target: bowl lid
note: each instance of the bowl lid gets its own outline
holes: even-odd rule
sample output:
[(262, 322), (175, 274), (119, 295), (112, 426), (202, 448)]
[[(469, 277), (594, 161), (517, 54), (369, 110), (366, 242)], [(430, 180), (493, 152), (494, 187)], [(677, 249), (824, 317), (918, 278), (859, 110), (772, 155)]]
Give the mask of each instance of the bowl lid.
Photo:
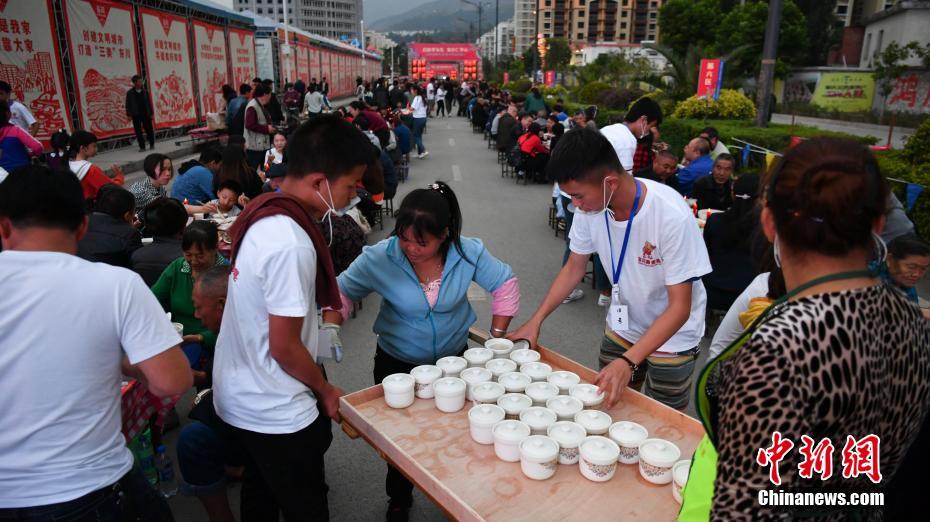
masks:
[(462, 356), (467, 360), (487, 360), (493, 358), (493, 353), (490, 349), (483, 347), (476, 347), (467, 349)]
[(616, 441), (622, 444), (632, 446), (638, 446), (640, 443), (648, 438), (648, 432), (645, 427), (637, 423), (629, 421), (619, 421), (610, 426), (609, 431), (609, 436)]
[(556, 414), (550, 410), (543, 407), (534, 406), (524, 409), (520, 414), (520, 420), (526, 423), (534, 429), (545, 429), (558, 420)]
[(548, 436), (552, 438), (563, 445), (576, 445), (586, 438), (586, 432), (584, 428), (576, 423), (571, 421), (558, 421), (551, 425), (547, 430)]
[(456, 356), (449, 356), (440, 358), (436, 362), (436, 366), (444, 370), (452, 370), (464, 368), (467, 364), (467, 362), (464, 358)]
[(445, 377), (437, 380), (433, 383), (433, 387), (435, 395), (441, 395), (446, 396), (464, 393), (466, 389), (466, 384), (464, 380), (456, 377)]
[(432, 365), (420, 365), (411, 369), (410, 374), (418, 381), (431, 381), (442, 377), (442, 371), (438, 366)]
[(681, 460), (675, 463), (672, 468), (673, 479), (678, 485), (683, 486), (687, 483), (689, 476), (691, 461), (690, 459), (688, 460)]
[(416, 383), (413, 376), (405, 373), (396, 373), (388, 376), (383, 379), (382, 384), (384, 388), (396, 389), (409, 387)]
[(485, 347), (495, 352), (500, 352), (504, 351), (509, 353), (514, 347), (514, 343), (508, 339), (500, 338), (490, 338), (485, 343)]
[(520, 372), (531, 376), (532, 377), (546, 377), (552, 373), (552, 367), (547, 363), (536, 361), (524, 363), (520, 367)]
[(558, 387), (548, 382), (534, 382), (527, 385), (524, 392), (525, 394), (538, 401), (545, 401), (558, 395), (559, 391)]
[(575, 397), (583, 401), (591, 402), (604, 400), (605, 394), (601, 392), (596, 385), (590, 384), (576, 384), (570, 388), (570, 396)]
[(676, 445), (668, 441), (661, 439), (654, 438), (648, 439), (642, 442), (639, 447), (640, 457), (650, 464), (657, 466), (670, 466), (681, 457), (680, 449)]
[(540, 353), (533, 350), (527, 349), (516, 349), (509, 353), (510, 359), (520, 364), (531, 362), (539, 361), (540, 357)]
[(612, 419), (607, 413), (597, 410), (584, 410), (574, 415), (574, 420), (588, 431), (607, 431), (612, 422)]
[(561, 387), (574, 385), (580, 383), (580, 377), (573, 372), (561, 370), (557, 371), (553, 371), (547, 378), (547, 381)]
[(486, 363), (485, 367), (493, 372), (501, 373), (512, 372), (516, 370), (517, 366), (515, 362), (509, 359), (492, 359)]
[(582, 441), (579, 446), (579, 450), (582, 456), (587, 460), (595, 464), (607, 464), (615, 462), (619, 459), (620, 450), (618, 445), (606, 437), (598, 436), (589, 436)]
[(468, 413), (469, 418), (474, 422), (482, 424), (492, 424), (503, 420), (506, 414), (502, 408), (493, 404), (481, 404), (471, 408)]
[(526, 340), (521, 340), (523, 339), (515, 341), (514, 342), (514, 348), (515, 350), (520, 349), (530, 349), (530, 343)]
[(498, 399), (497, 404), (509, 413), (521, 411), (532, 406), (532, 399), (521, 393), (506, 393)]
[(508, 372), (503, 374), (498, 378), (498, 382), (505, 386), (505, 388), (509, 385), (521, 385), (524, 387), (531, 383), (531, 378), (525, 374), (517, 372)]
[(520, 444), (520, 450), (521, 454), (529, 458), (538, 459), (553, 459), (557, 457), (559, 450), (559, 444), (550, 437), (541, 435), (532, 435), (524, 439)]
[(505, 392), (503, 385), (495, 382), (488, 381), (477, 384), (472, 388), (472, 394), (475, 399), (483, 401), (495, 400), (503, 395)]
[(468, 383), (477, 383), (490, 381), (492, 379), (493, 375), (491, 371), (485, 368), (477, 367), (463, 369), (459, 377)]
[(531, 428), (526, 424), (517, 420), (503, 420), (494, 425), (492, 432), (495, 437), (505, 441), (517, 442), (522, 440), (531, 435)]
[(546, 407), (561, 415), (573, 415), (583, 410), (583, 404), (579, 399), (568, 396), (557, 396), (547, 400)]

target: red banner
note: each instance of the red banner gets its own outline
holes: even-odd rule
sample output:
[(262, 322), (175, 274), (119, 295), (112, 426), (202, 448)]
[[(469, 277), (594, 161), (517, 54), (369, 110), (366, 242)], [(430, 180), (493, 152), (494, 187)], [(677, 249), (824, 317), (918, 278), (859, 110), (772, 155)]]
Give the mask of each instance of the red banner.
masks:
[(228, 65), (224, 31), (222, 27), (206, 24), (199, 21), (193, 21), (194, 38), (197, 67), (197, 75), (199, 90), (198, 101), (203, 118), (209, 112), (219, 112), (225, 108), (225, 102), (222, 95), (222, 86), (228, 82)]
[(556, 79), (555, 71), (551, 70), (547, 70), (545, 73), (545, 85), (549, 87), (554, 87)]
[(140, 71), (135, 42), (136, 38), (130, 5), (110, 0), (63, 0), (65, 24), (71, 56), (78, 108), (82, 127), (101, 138), (132, 133), (132, 123), (125, 110), (125, 96), (131, 85), (131, 77)]
[(722, 81), (723, 65), (723, 61), (719, 59), (701, 59), (700, 72), (698, 80), (698, 84), (697, 97), (703, 97), (712, 98), (716, 100), (719, 96), (720, 86)]
[(156, 128), (174, 127), (193, 124), (197, 121), (194, 103), (193, 87), (186, 18), (146, 8), (139, 8), (146, 61), (149, 76), (148, 83), (155, 113), (154, 120)]
[(45, 141), (55, 132), (61, 129), (71, 130), (69, 112), (65, 103), (67, 99), (55, 33), (54, 15), (50, 0), (40, 2), (0, 2), (0, 79), (10, 84), (16, 99), (28, 108), (38, 122), (35, 138)]
[(256, 74), (257, 68), (255, 58), (254, 34), (244, 30), (229, 28), (229, 54), (231, 63), (232, 85), (238, 91), (239, 86), (244, 83), (249, 85)]
[(320, 49), (316, 46), (311, 46), (309, 49), (309, 69), (310, 73), (309, 75), (311, 80), (316, 78), (319, 83), (323, 75), (321, 72)]
[(453, 61), (480, 60), (478, 55), (476, 46), (472, 44), (456, 43), (412, 43), (408, 45), (411, 57), (421, 58), (431, 61)]
[(297, 78), (303, 79), (307, 84), (313, 75), (310, 70), (310, 49), (308, 44), (302, 39), (298, 44), (296, 55), (296, 71), (293, 75), (292, 81), (296, 81)]

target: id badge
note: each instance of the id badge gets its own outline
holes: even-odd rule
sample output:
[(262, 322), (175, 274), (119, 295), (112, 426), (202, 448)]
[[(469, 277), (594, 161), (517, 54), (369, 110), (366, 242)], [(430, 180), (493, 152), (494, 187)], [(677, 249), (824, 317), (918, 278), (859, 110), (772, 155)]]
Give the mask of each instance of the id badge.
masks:
[(629, 331), (630, 327), (629, 322), (629, 314), (628, 305), (621, 304), (619, 286), (614, 284), (612, 291), (612, 297), (611, 302), (608, 308), (608, 325), (610, 329), (616, 332), (622, 332)]

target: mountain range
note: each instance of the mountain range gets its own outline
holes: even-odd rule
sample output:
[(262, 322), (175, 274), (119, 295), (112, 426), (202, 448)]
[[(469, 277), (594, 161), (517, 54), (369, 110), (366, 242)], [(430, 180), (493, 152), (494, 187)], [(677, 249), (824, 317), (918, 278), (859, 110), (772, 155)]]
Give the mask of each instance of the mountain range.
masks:
[[(431, 1), (417, 0), (366, 0), (364, 6), (365, 11), (366, 27), (383, 32), (424, 30), (466, 35), (471, 29), (473, 37), (477, 29), (477, 14), (474, 6), (455, 0), (435, 0)], [(485, 33), (493, 28), (495, 16), (495, 1), (485, 1), (480, 30)], [(514, 0), (499, 0), (499, 20), (504, 21), (513, 17), (514, 9)]]

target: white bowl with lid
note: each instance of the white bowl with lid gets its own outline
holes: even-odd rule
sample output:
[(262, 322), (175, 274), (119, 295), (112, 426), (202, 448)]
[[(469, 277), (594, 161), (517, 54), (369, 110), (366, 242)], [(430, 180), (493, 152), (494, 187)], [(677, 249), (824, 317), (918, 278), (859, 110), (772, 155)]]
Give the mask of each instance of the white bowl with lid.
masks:
[(557, 371), (554, 371), (550, 373), (546, 380), (559, 388), (561, 394), (568, 394), (572, 386), (576, 385), (580, 383), (580, 377), (574, 372), (561, 370)]
[(640, 444), (648, 438), (648, 432), (645, 427), (637, 423), (629, 421), (619, 421), (610, 426), (608, 433), (610, 439), (617, 443), (620, 448), (619, 462), (625, 464), (634, 464), (638, 463), (640, 458), (639, 451)]
[(586, 433), (583, 427), (571, 421), (557, 421), (548, 428), (547, 435), (558, 443), (560, 447), (559, 456), (559, 464), (572, 465), (577, 464), (579, 459), (579, 452), (578, 447), (582, 441), (586, 438)]
[(529, 341), (528, 341), (524, 339), (520, 339), (513, 342), (514, 346), (514, 350), (525, 349), (531, 349), (531, 345), (530, 345)]
[(519, 366), (527, 363), (539, 361), (541, 357), (539, 352), (529, 349), (515, 349), (509, 354), (509, 358), (515, 362)]
[(583, 410), (583, 405), (580, 400), (568, 396), (560, 395), (549, 400), (545, 403), (547, 408), (554, 411), (558, 417), (558, 419), (564, 421), (573, 420), (575, 415)]
[(443, 373), (443, 377), (458, 377), (462, 370), (464, 370), (467, 366), (467, 362), (464, 358), (456, 356), (446, 356), (448, 357), (443, 357), (437, 360), (435, 365), (441, 369)]
[(547, 401), (552, 398), (558, 396), (559, 392), (558, 387), (548, 382), (532, 382), (526, 386), (524, 393), (532, 399), (534, 406), (545, 406)]
[(442, 370), (438, 367), (434, 365), (419, 365), (410, 370), (410, 374), (415, 378), (415, 393), (416, 397), (424, 399), (430, 399), (434, 397), (433, 388), (432, 386), (434, 382), (443, 376)]
[(492, 432), (494, 425), (503, 420), (505, 415), (504, 410), (498, 406), (493, 404), (483, 404), (472, 407), (468, 413), (471, 439), (480, 444), (490, 445), (494, 443), (493, 432)]
[(495, 358), (486, 363), (485, 367), (492, 372), (494, 380), (497, 380), (503, 374), (516, 371), (517, 367), (516, 363), (508, 359), (499, 359)]
[(639, 451), (639, 467), (641, 476), (649, 482), (662, 485), (672, 482), (672, 467), (681, 455), (680, 449), (674, 444), (666, 440), (654, 438), (647, 439), (640, 444)]
[(517, 420), (503, 420), (494, 425), (493, 430), (493, 434), (495, 454), (502, 460), (508, 462), (520, 462), (520, 445), (523, 440), (530, 436), (531, 430), (525, 423)]
[(536, 480), (545, 480), (551, 478), (557, 470), (558, 464), (559, 444), (549, 437), (542, 435), (531, 435), (522, 441), (519, 446), (520, 454), (521, 470), (528, 478)]
[(506, 393), (498, 399), (497, 404), (505, 410), (507, 420), (508, 419), (515, 420), (519, 418), (521, 412), (526, 409), (532, 407), (532, 400), (526, 395), (518, 393)]
[(470, 367), (463, 370), (458, 377), (466, 382), (467, 386), (466, 395), (466, 399), (472, 401), (474, 400), (473, 390), (476, 385), (485, 382), (490, 382), (492, 379), (492, 373), (485, 368), (479, 367)]
[(384, 393), (384, 399), (389, 407), (399, 409), (409, 407), (415, 401), (415, 380), (413, 376), (405, 373), (398, 373), (389, 375), (383, 379), (382, 386)]
[(530, 377), (520, 372), (508, 372), (503, 374), (498, 378), (498, 382), (503, 385), (508, 393), (523, 393), (527, 385), (528, 385), (532, 382)]
[(494, 354), (490, 349), (483, 347), (468, 348), (463, 354), (463, 358), (467, 360), (468, 367), (484, 367), (487, 362), (494, 358)]
[(496, 382), (484, 382), (473, 386), (471, 391), (475, 404), (496, 404), (500, 397), (502, 397), (506, 392), (503, 386)]
[(609, 480), (614, 476), (618, 464), (619, 448), (617, 444), (608, 438), (600, 436), (589, 436), (579, 444), (579, 468), (582, 475), (589, 480), (596, 482), (604, 482)]
[(447, 413), (452, 413), (461, 410), (464, 406), (466, 395), (467, 386), (464, 380), (456, 377), (444, 377), (437, 380), (433, 383), (435, 398), (436, 408)]
[(672, 487), (673, 496), (680, 505), (683, 501), (682, 492), (688, 480), (691, 464), (691, 460), (681, 460), (672, 465), (672, 478), (673, 476)]
[(613, 421), (609, 415), (603, 411), (586, 409), (578, 413), (574, 417), (574, 421), (583, 427), (588, 435), (606, 435)]
[(500, 338), (490, 338), (485, 343), (485, 347), (491, 350), (494, 354), (494, 358), (502, 358), (507, 359), (514, 348), (514, 343), (508, 339)]
[(524, 409), (520, 414), (519, 419), (530, 426), (533, 435), (546, 435), (548, 432), (548, 428), (558, 420), (556, 414), (547, 408), (536, 406)]
[(570, 388), (569, 395), (582, 401), (586, 409), (598, 409), (604, 401), (605, 395), (595, 384), (576, 384)]
[(552, 373), (552, 368), (549, 364), (539, 361), (533, 361), (535, 362), (530, 362), (520, 365), (520, 372), (530, 376), (534, 382), (545, 382), (550, 374)]

